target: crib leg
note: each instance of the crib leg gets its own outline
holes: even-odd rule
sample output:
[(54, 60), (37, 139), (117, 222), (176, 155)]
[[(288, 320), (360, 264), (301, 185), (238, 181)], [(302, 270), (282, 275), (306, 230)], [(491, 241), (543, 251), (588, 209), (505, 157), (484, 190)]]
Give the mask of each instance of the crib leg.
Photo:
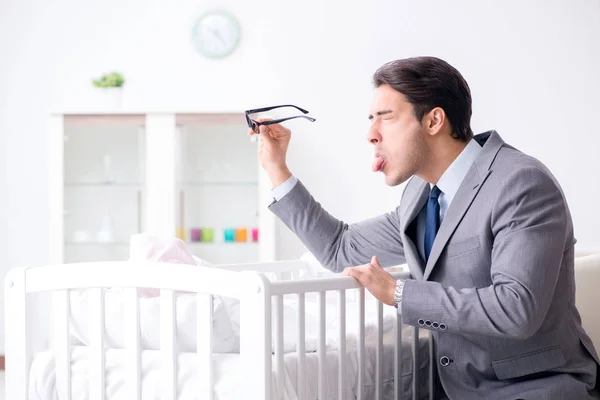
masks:
[(27, 336), (27, 310), (25, 280), (26, 268), (17, 268), (10, 271), (5, 278), (5, 326), (10, 329), (6, 329), (5, 344), (6, 342), (5, 352), (6, 368), (5, 383), (6, 384), (5, 391), (6, 399), (17, 400), (27, 400), (28, 396), (28, 379), (30, 364), (30, 360)]

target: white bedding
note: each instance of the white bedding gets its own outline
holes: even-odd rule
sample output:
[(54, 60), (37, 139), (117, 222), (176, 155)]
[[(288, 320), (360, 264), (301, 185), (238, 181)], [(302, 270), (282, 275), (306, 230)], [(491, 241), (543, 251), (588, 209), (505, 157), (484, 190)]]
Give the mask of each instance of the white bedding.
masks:
[[(244, 372), (240, 354), (214, 354), (215, 382), (215, 400), (236, 400), (249, 397), (244, 393), (240, 393), (239, 378)], [(53, 354), (49, 352), (43, 352), (36, 356), (30, 370), (30, 400), (59, 400), (56, 390), (56, 378)], [(129, 400), (126, 385), (127, 379), (124, 368), (124, 350), (110, 349), (106, 351), (106, 400)], [(178, 357), (178, 370), (177, 383), (179, 400), (196, 400), (199, 380), (207, 374), (199, 369), (196, 355), (192, 353), (180, 353)], [(144, 350), (142, 354), (142, 399), (147, 400), (160, 400), (162, 376), (160, 352), (155, 350)], [(72, 398), (79, 400), (89, 399), (88, 378), (88, 348), (74, 345), (72, 353)], [(296, 378), (297, 358), (295, 353), (285, 354), (284, 400), (297, 400), (297, 383)], [(384, 352), (383, 387), (384, 399), (392, 399), (394, 387), (393, 376), (393, 346), (386, 345)], [(327, 352), (326, 380), (328, 400), (337, 399), (337, 351)], [(403, 356), (402, 365), (403, 387), (406, 398), (410, 398), (411, 388), (412, 353), (409, 336), (403, 339)], [(317, 399), (317, 353), (308, 353), (306, 359), (307, 399)], [(367, 347), (366, 356), (365, 391), (366, 399), (375, 398), (375, 348)], [(354, 399), (356, 394), (357, 368), (357, 358), (354, 350), (349, 350), (346, 366), (347, 374), (347, 392), (343, 398)], [(421, 398), (426, 395), (428, 364), (426, 335), (421, 342), (420, 372)], [(273, 379), (280, 379), (273, 374)]]
[[(240, 323), (239, 304), (237, 300), (216, 297), (214, 304), (213, 329), (213, 352), (218, 353), (239, 353), (239, 337)], [(179, 352), (195, 352), (197, 347), (196, 322), (196, 296), (192, 294), (176, 294), (176, 307), (177, 344)], [(107, 348), (124, 349), (125, 303), (122, 289), (105, 290), (105, 338)], [(139, 301), (140, 305), (140, 325), (142, 348), (149, 350), (158, 350), (160, 346), (160, 297), (141, 297)], [(70, 331), (74, 344), (90, 345), (90, 336), (88, 331), (90, 315), (87, 290), (72, 290), (71, 294), (70, 315)], [(319, 328), (318, 310), (319, 306), (317, 293), (307, 293), (305, 304), (305, 351), (316, 351)], [(298, 304), (295, 296), (284, 296), (284, 352), (296, 352), (297, 330), (297, 316)], [(338, 333), (338, 312), (337, 293), (328, 292), (326, 300), (326, 337), (327, 349), (332, 350), (337, 349)], [(346, 310), (347, 341), (355, 342), (358, 335), (358, 305), (356, 301), (356, 290), (348, 291)], [(369, 293), (365, 291), (365, 322), (366, 342), (375, 340), (377, 308), (377, 300)], [(383, 331), (388, 335), (394, 331), (397, 309), (386, 305), (384, 309)]]

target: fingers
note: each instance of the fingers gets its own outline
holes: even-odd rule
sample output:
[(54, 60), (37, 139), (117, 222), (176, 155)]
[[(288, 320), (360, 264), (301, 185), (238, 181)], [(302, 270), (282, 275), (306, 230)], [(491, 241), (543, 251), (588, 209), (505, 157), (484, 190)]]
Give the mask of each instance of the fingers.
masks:
[[(274, 124), (270, 125), (259, 125), (259, 132), (261, 136), (266, 135), (270, 137), (276, 139), (285, 137), (290, 135), (291, 131), (280, 124)], [(263, 117), (255, 120), (255, 121), (260, 123), (262, 122), (274, 120), (269, 117)], [(254, 132), (250, 127), (248, 130), (248, 135), (251, 136), (258, 134)]]
[(354, 267), (345, 268), (340, 275), (353, 277), (359, 284), (367, 289), (372, 295), (385, 304), (393, 305), (393, 294), (390, 298), (390, 293), (393, 293), (396, 282), (395, 278), (381, 267), (376, 256), (373, 256), (370, 263)]
[(266, 126), (262, 125), (259, 128), (260, 136), (261, 140), (263, 140), (267, 142), (271, 142), (274, 140), (273, 136), (270, 131), (270, 128)]
[(379, 267), (377, 268), (382, 268), (378, 261), (377, 256), (373, 256), (371, 260), (371, 264), (374, 266)]
[(365, 282), (363, 282), (368, 274), (366, 274), (364, 270), (363, 271), (364, 266), (360, 266), (358, 267), (349, 267), (344, 269), (340, 275), (352, 277), (357, 280), (360, 284), (364, 286)]
[[(261, 125), (261, 129), (263, 127), (267, 128), (267, 132), (272, 136), (270, 137), (276, 138), (285, 136), (290, 135), (291, 131), (280, 124), (273, 124), (271, 125)], [(274, 119), (269, 117), (263, 117), (265, 118), (260, 118), (255, 121), (259, 122), (271, 121)], [(261, 133), (262, 135), (262, 130)]]
[[(259, 122), (263, 122), (268, 121), (273, 119), (269, 117), (262, 117), (264, 118), (259, 118), (254, 121)], [(251, 136), (259, 134), (252, 129), (252, 128), (248, 128), (248, 135)], [(259, 126), (259, 133), (261, 133), (262, 135), (263, 131), (262, 132), (263, 125)]]

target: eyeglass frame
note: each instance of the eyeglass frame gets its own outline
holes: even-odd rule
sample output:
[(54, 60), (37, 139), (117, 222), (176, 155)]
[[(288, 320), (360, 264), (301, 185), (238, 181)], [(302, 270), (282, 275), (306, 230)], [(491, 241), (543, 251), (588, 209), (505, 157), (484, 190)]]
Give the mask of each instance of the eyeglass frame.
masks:
[(259, 134), (260, 132), (259, 126), (263, 125), (266, 126), (280, 123), (289, 120), (299, 118), (303, 118), (313, 122), (317, 120), (312, 117), (303, 115), (299, 115), (260, 122), (256, 121), (249, 117), (249, 114), (264, 112), (279, 108), (287, 107), (291, 107), (295, 108), (300, 111), (304, 114), (308, 114), (310, 112), (304, 109), (297, 106), (288, 104), (289, 105), (280, 105), (247, 110), (245, 112), (245, 117), (249, 128), (255, 133)]

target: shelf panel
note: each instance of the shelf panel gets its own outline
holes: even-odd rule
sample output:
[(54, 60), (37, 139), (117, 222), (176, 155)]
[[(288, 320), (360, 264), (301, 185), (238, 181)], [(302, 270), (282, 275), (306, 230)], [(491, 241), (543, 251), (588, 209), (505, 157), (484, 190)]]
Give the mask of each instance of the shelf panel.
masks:
[(178, 182), (178, 186), (185, 188), (186, 187), (192, 187), (215, 186), (258, 186), (258, 181), (201, 181), (196, 182)]
[(99, 114), (85, 113), (79, 114), (64, 114), (64, 123), (68, 126), (145, 126), (145, 115), (141, 113), (124, 113), (120, 114), (114, 113)]
[(128, 242), (112, 242), (90, 241), (84, 241), (80, 242), (74, 241), (66, 241), (63, 243), (67, 246), (128, 246), (131, 244)]
[(130, 182), (65, 182), (64, 185), (65, 187), (72, 188), (84, 187), (91, 188), (97, 187), (102, 188), (118, 187), (133, 188), (141, 188), (145, 187), (143, 183)]
[(176, 124), (179, 126), (199, 126), (206, 125), (210, 126), (227, 124), (239, 126), (241, 130), (247, 127), (245, 117), (243, 113), (189, 113), (177, 113), (176, 118)]

